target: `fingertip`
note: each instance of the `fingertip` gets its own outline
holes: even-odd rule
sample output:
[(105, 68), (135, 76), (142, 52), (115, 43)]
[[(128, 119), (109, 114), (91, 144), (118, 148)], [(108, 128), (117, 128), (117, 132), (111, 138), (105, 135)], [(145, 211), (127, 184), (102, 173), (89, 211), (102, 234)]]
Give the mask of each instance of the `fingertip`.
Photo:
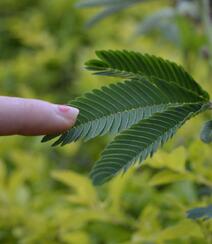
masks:
[(25, 99), (9, 97), (0, 97), (0, 135), (41, 135), (62, 133), (72, 127), (76, 122), (79, 111), (78, 109), (67, 105), (63, 105), (53, 104), (45, 101), (33, 99)]
[(56, 105), (56, 111), (57, 119), (59, 115), (60, 120), (64, 122), (67, 127), (72, 127), (75, 123), (77, 119), (79, 113), (79, 109), (77, 109), (77, 108), (66, 105)]

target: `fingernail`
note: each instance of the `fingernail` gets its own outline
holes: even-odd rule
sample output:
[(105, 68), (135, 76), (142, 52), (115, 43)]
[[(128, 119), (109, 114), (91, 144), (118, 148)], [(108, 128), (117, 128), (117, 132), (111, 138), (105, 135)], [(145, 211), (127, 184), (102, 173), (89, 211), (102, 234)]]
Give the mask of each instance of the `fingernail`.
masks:
[(73, 121), (73, 120), (75, 121), (79, 113), (79, 110), (76, 108), (65, 105), (58, 105), (58, 111), (60, 115), (61, 116), (62, 116), (66, 119)]

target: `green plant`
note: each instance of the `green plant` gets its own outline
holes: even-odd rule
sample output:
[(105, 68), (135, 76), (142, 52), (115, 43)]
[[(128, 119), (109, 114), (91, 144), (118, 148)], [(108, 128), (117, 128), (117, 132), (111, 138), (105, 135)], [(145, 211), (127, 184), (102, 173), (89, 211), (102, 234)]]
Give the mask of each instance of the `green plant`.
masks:
[[(137, 18), (134, 17), (136, 26), (132, 37), (147, 36), (159, 37), (158, 40), (162, 37), (163, 42), (171, 43), (176, 47), (181, 50), (184, 65), (190, 72), (191, 70), (194, 56), (200, 53), (203, 59), (207, 61), (209, 77), (212, 69), (212, 33), (211, 29), (212, 15), (211, 17), (212, 4), (212, 0), (191, 0), (169, 1), (162, 1), (159, 3), (158, 1), (134, 0), (117, 0), (113, 1), (109, 0), (85, 0), (77, 2), (76, 7), (85, 9), (92, 8), (98, 8), (102, 9), (86, 21), (86, 27), (92, 27), (101, 21), (110, 16), (135, 6), (139, 9), (137, 14)], [(146, 11), (147, 4), (152, 9), (150, 12)], [(130, 17), (130, 21), (133, 17), (133, 16), (128, 14), (126, 17)], [(126, 18), (124, 14), (122, 18)], [(198, 31), (201, 27), (202, 31)]]
[[(33, 244), (39, 243), (58, 244), (97, 244), (101, 243), (114, 244), (120, 243), (125, 244), (167, 243), (178, 244), (211, 244), (212, 220), (208, 219), (212, 197), (211, 144), (203, 144), (200, 140), (196, 140), (200, 124), (211, 119), (210, 111), (194, 118), (180, 130), (174, 138), (155, 154), (153, 158), (145, 160), (138, 171), (132, 166), (123, 176), (119, 175), (103, 186), (94, 187), (88, 177), (88, 171), (110, 136), (99, 137), (86, 143), (81, 140), (63, 147), (50, 148), (48, 144), (40, 144), (38, 137), (1, 137), (0, 158), (0, 243), (12, 244), (16, 243)], [(157, 5), (157, 9), (163, 8), (166, 1), (147, 1), (128, 10), (123, 11), (88, 30), (83, 28), (84, 21), (94, 13), (95, 9), (79, 10), (73, 6), (78, 0), (22, 0), (0, 0), (0, 81), (1, 95), (32, 97), (58, 103), (64, 103), (95, 87), (108, 84), (113, 78), (93, 76), (81, 69), (83, 61), (92, 58), (92, 50), (103, 48), (120, 49), (131, 49), (148, 52), (182, 63), (185, 68), (180, 50), (168, 43), (155, 33), (127, 42), (137, 22), (154, 13), (153, 3)], [(188, 45), (193, 53), (190, 72), (211, 95), (212, 93), (212, 83), (208, 80), (206, 63), (195, 50), (193, 45)], [(186, 219), (186, 212), (196, 207), (205, 215), (198, 215), (198, 220)], [(185, 37), (195, 42), (196, 36), (192, 28), (185, 28), (188, 32)], [(198, 34), (203, 34), (200, 24), (198, 24)]]
[[(129, 167), (137, 162), (141, 162), (149, 156), (152, 156), (156, 150), (175, 134), (178, 129), (188, 120), (194, 116), (210, 108), (209, 96), (189, 74), (180, 66), (172, 62), (153, 56), (147, 54), (143, 55), (139, 53), (126, 51), (98, 51), (96, 53), (99, 59), (91, 60), (85, 64), (88, 70), (94, 71), (96, 75), (100, 75), (125, 78), (125, 81), (103, 87), (98, 90), (96, 89), (68, 103), (80, 109), (80, 114), (75, 126), (61, 135), (53, 145), (64, 145), (76, 141), (81, 138), (86, 141), (95, 137), (109, 133), (113, 134), (120, 133), (106, 148), (92, 170), (91, 174), (94, 184), (102, 184), (109, 180), (118, 173), (126, 171)], [(59, 135), (51, 135), (43, 138), (43, 143), (58, 136)]]

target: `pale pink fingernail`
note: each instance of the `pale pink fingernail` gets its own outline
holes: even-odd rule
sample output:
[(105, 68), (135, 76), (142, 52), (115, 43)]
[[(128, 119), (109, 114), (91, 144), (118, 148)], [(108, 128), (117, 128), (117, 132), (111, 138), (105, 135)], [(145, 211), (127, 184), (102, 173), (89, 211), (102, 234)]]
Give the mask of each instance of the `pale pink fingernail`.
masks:
[(70, 109), (70, 107), (65, 105), (59, 105), (58, 107), (60, 111), (60, 112), (64, 113), (69, 111)]
[(76, 108), (65, 105), (58, 105), (58, 108), (60, 115), (67, 119), (76, 120), (77, 117), (79, 113), (79, 110)]

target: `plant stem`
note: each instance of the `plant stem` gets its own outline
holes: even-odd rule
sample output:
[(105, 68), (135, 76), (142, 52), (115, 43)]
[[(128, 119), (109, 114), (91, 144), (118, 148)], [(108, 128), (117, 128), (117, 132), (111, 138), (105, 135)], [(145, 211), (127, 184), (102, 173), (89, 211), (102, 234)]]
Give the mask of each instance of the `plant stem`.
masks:
[(212, 24), (210, 14), (210, 0), (202, 0), (202, 19), (208, 44), (209, 58), (209, 76), (211, 75), (212, 71)]

